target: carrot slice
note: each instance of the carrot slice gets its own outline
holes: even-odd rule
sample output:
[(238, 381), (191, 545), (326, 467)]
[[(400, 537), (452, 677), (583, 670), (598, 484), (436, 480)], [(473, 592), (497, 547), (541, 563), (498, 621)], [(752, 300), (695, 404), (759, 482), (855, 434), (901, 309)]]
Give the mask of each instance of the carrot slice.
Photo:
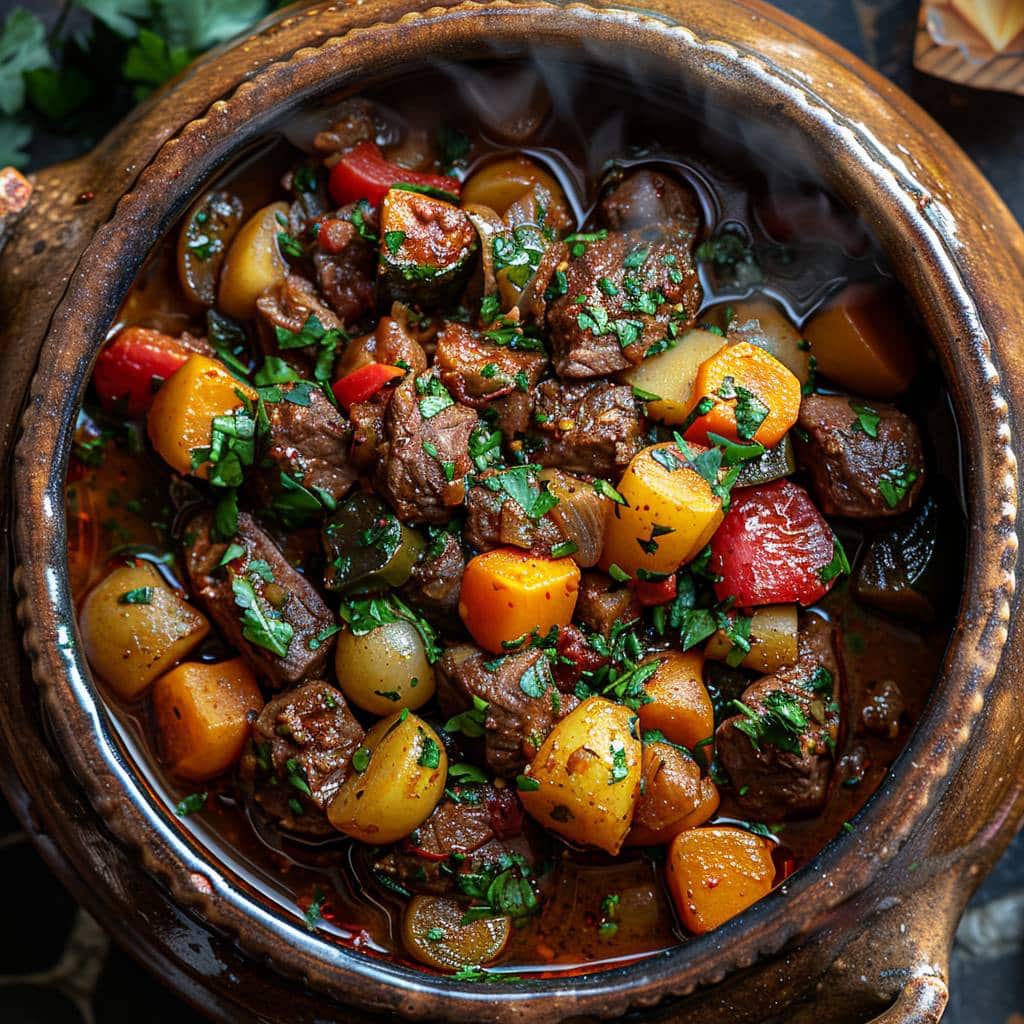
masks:
[(801, 398), (801, 386), (798, 378), (777, 359), (765, 350), (744, 341), (722, 349), (701, 364), (695, 380), (689, 411), (695, 418), (685, 433), (686, 440), (709, 445), (709, 432), (733, 441), (756, 441), (769, 448), (779, 443), (798, 418)]

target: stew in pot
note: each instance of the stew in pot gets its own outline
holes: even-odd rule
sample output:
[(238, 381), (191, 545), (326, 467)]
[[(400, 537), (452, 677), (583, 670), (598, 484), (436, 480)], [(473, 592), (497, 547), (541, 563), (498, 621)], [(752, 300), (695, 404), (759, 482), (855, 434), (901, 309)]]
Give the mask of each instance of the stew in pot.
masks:
[(756, 159), (663, 127), (656, 106), (617, 132), (600, 132), (598, 109), (571, 119), (540, 85), (515, 91), (520, 109), (484, 117), (478, 95), (501, 80), (481, 68), (465, 93), (434, 72), (343, 103), (298, 147), (279, 143), (234, 169), (199, 199), (145, 268), (97, 360), (68, 477), (69, 561), (84, 652), (126, 735), (149, 752), (172, 806), (303, 918), (336, 941), (469, 979), (620, 964), (714, 929), (756, 902), (845, 828), (888, 770), (923, 705), (946, 643), (962, 561), (955, 436), (941, 376), (868, 231), (815, 183), (759, 169)]

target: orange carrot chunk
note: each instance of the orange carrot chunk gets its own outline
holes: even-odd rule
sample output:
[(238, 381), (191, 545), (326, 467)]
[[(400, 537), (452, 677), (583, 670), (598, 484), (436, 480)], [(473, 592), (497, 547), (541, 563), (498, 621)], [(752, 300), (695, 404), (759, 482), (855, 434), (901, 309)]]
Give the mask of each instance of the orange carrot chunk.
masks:
[(502, 548), (483, 553), (470, 560), (463, 575), (459, 605), (460, 616), (476, 642), (488, 651), (501, 654), (505, 649), (502, 645), (530, 635), (535, 629), (543, 637), (554, 625), (565, 626), (571, 621), (578, 594), (580, 571), (572, 558), (548, 559), (535, 557), (516, 548)]
[(706, 827), (683, 831), (672, 841), (667, 860), (667, 882), (684, 926), (693, 934), (703, 934), (716, 928), (766, 895), (771, 889), (775, 874), (769, 841), (746, 831), (733, 828)]
[(712, 444), (709, 434), (715, 434), (732, 441), (757, 441), (767, 448), (777, 445), (798, 419), (802, 388), (797, 377), (770, 353), (745, 341), (722, 349), (701, 364), (694, 383), (689, 412), (695, 418), (684, 434), (687, 440), (703, 444)]

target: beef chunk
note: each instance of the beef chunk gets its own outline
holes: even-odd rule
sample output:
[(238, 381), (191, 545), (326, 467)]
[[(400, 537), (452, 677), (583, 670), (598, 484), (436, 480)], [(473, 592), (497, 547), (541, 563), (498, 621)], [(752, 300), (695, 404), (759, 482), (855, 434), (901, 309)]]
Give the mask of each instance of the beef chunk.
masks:
[(396, 305), (392, 313), (404, 314), (381, 317), (376, 327), (372, 332), (352, 340), (347, 346), (338, 364), (338, 375), (343, 376), (369, 363), (374, 362), (407, 367), (415, 376), (423, 373), (427, 367), (427, 358), (422, 346), (413, 336), (406, 323), (404, 307)]
[(241, 776), (253, 786), (255, 798), (267, 814), (289, 831), (314, 836), (333, 834), (334, 830), (325, 817), (326, 810), (343, 780), (351, 756), (363, 741), (363, 729), (350, 711), (342, 694), (323, 681), (307, 683), (268, 702), (253, 726), (252, 741), (241, 762)]
[(616, 622), (629, 622), (641, 616), (641, 610), (632, 590), (614, 583), (604, 572), (583, 572), (574, 616), (577, 621), (591, 630), (608, 638)]
[(702, 291), (692, 257), (692, 236), (683, 234), (664, 235), (654, 228), (640, 231), (610, 232), (606, 238), (586, 244), (583, 254), (570, 258), (564, 270), (566, 291), (548, 304), (546, 319), (557, 375), (568, 378), (590, 378), (610, 375), (640, 362), (649, 349), (666, 339), (674, 339), (692, 324), (702, 300)]
[[(325, 630), (334, 624), (334, 616), (312, 585), (288, 563), (276, 545), (248, 514), (239, 514), (237, 531), (231, 542), (243, 545), (246, 552), (223, 567), (220, 563), (229, 545), (211, 538), (212, 514), (204, 513), (191, 520), (186, 531), (185, 564), (192, 589), (226, 637), (253, 666), (256, 671), (278, 689), (321, 673), (333, 646), (333, 638), (310, 645)], [(248, 580), (256, 594), (259, 614), (271, 621), (279, 620), (291, 626), (292, 634), (284, 658), (251, 638), (260, 634), (243, 623), (244, 609), (237, 603), (232, 587), (232, 576)], [(265, 563), (258, 572), (250, 569), (254, 562)]]
[(347, 206), (334, 216), (322, 221), (313, 258), (317, 276), (317, 284), (332, 310), (347, 325), (354, 324), (374, 307), (375, 295), (376, 251), (374, 245), (361, 233), (356, 223), (363, 225), (363, 232), (371, 235), (376, 232), (375, 215), (369, 206), (364, 203)]
[(875, 682), (868, 692), (866, 703), (861, 713), (861, 721), (868, 731), (891, 740), (896, 739), (899, 734), (904, 708), (904, 698), (898, 685), (891, 678)]
[(311, 378), (320, 346), (312, 344), (298, 348), (282, 348), (277, 337), (277, 328), (295, 334), (300, 333), (311, 317), (315, 316), (325, 331), (335, 330), (341, 327), (339, 320), (320, 298), (312, 282), (297, 273), (289, 273), (282, 282), (269, 288), (257, 301), (257, 310), (260, 322), (259, 339), (261, 347), (266, 354), (282, 357), (304, 377)]
[(343, 498), (355, 481), (357, 475), (349, 463), (348, 452), (351, 429), (320, 388), (311, 388), (305, 384), (281, 385), (282, 401), (264, 403), (270, 428), (257, 481), (257, 494), (269, 505), (282, 491), (281, 475), (285, 474), (309, 490), (328, 494), (335, 502)]
[(521, 806), (515, 791), (507, 787), (500, 791), (489, 785), (449, 786), (457, 799), (445, 796), (426, 821), (403, 842), (394, 846), (375, 863), (374, 871), (397, 882), (412, 892), (451, 896), (461, 894), (460, 877), (486, 871), (488, 866), (510, 857), (522, 858), (524, 863), (532, 866), (538, 860), (529, 838)]
[(506, 346), (494, 344), (477, 335), (462, 324), (451, 322), (445, 325), (438, 338), (436, 354), (436, 364), (440, 371), (442, 381), (454, 397), (463, 403), (478, 409), (486, 407), (496, 399), (517, 392), (528, 396), (537, 385), (547, 365), (547, 357), (543, 352), (518, 351)]
[(748, 685), (740, 700), (748, 712), (724, 720), (716, 731), (717, 756), (736, 790), (735, 799), (745, 814), (756, 821), (772, 822), (814, 814), (824, 805), (834, 764), (833, 754), (839, 725), (840, 668), (832, 625), (815, 616), (807, 616), (799, 636), (797, 663)]
[[(537, 517), (530, 515), (522, 502), (508, 493), (512, 482), (522, 483), (522, 498), (529, 503), (540, 498), (541, 488), (531, 472), (525, 467), (515, 467), (510, 470), (486, 470), (476, 476), (476, 483), (469, 489), (466, 498), (465, 538), (469, 544), (481, 551), (512, 545), (549, 557), (552, 548), (567, 539), (548, 513)], [(499, 482), (504, 479), (510, 482), (508, 489)]]
[(374, 106), (368, 101), (354, 97), (340, 105), (336, 113), (336, 120), (326, 129), (317, 133), (313, 140), (313, 148), (315, 152), (328, 158), (352, 148), (361, 142), (376, 140), (377, 128)]
[(817, 502), (825, 514), (861, 518), (897, 515), (911, 507), (921, 490), (925, 477), (924, 458), (918, 429), (911, 419), (890, 405), (874, 401), (869, 402), (837, 396), (811, 395), (802, 400), (798, 424), (796, 449), (799, 461), (809, 474)]
[(473, 696), (488, 702), (483, 724), (486, 764), (497, 777), (510, 778), (516, 776), (533, 759), (544, 740), (555, 724), (579, 703), (574, 696), (558, 693), (547, 656), (539, 649), (531, 648), (493, 660), (472, 646), (460, 645), (447, 649), (438, 664), (440, 675), (439, 697), (443, 711), (451, 716), (471, 708)]
[(458, 603), (462, 577), (466, 563), (459, 535), (444, 531), (439, 535), (420, 561), (414, 566), (409, 579), (402, 589), (404, 598), (424, 614), (428, 619), (442, 626), (458, 625)]
[(634, 817), (634, 825), (656, 832), (673, 827), (680, 828), (686, 820), (702, 803), (715, 800), (715, 788), (710, 779), (702, 778), (700, 768), (693, 758), (677, 747), (664, 742), (645, 742), (643, 746), (641, 795)]
[(370, 400), (356, 403), (349, 408), (349, 419), (352, 429), (352, 441), (350, 451), (350, 461), (354, 469), (360, 473), (370, 475), (378, 464), (381, 446), (385, 439), (384, 416), (385, 404), (378, 400)]
[(386, 441), (381, 447), (375, 482), (402, 522), (441, 525), (450, 519), (454, 508), (461, 504), (465, 494), (465, 478), (472, 465), (468, 451), (469, 438), (478, 421), (474, 411), (456, 402), (443, 407), (444, 396), (433, 393), (433, 386), (441, 383), (431, 372), (414, 379), (408, 377), (399, 384), (390, 400), (384, 419)]
[(604, 198), (600, 205), (600, 215), (603, 223), (609, 228), (620, 232), (657, 225), (666, 231), (674, 231), (695, 239), (700, 223), (700, 211), (696, 196), (692, 190), (660, 172), (649, 170), (638, 170), (629, 175)]
[(544, 439), (544, 445), (530, 456), (540, 464), (598, 476), (607, 476), (621, 472), (642, 447), (643, 421), (630, 387), (601, 381), (592, 381), (568, 384), (549, 379), (538, 387), (534, 415), (535, 429)]

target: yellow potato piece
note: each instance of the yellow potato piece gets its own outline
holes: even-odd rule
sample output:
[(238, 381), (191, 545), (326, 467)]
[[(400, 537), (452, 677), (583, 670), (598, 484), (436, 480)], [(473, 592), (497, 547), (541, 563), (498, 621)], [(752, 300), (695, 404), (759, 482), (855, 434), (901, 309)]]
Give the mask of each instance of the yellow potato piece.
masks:
[(214, 664), (186, 661), (158, 679), (150, 692), (159, 735), (161, 755), (174, 774), (192, 780), (205, 780), (223, 773), (239, 758), (250, 730), (249, 715), (262, 710), (263, 700), (255, 675), (241, 657)]
[(413, 710), (423, 705), (433, 696), (436, 686), (434, 670), (428, 660), (422, 639), (415, 626), (403, 619), (381, 626), (360, 637), (345, 628), (338, 637), (335, 655), (336, 672), (339, 686), (347, 698), (362, 709), (378, 715), (388, 714), (403, 707)]
[(372, 844), (386, 844), (405, 837), (427, 819), (442, 796), (447, 776), (447, 758), (443, 745), (435, 732), (416, 715), (402, 711), (381, 720), (366, 735), (362, 752), (370, 755), (362, 771), (360, 750), (354, 755), (348, 776), (339, 789), (328, 810), (328, 817), (333, 826), (353, 838)]
[[(628, 505), (612, 504), (609, 512), (604, 546), (599, 564), (607, 572), (613, 564), (634, 578), (639, 568), (656, 573), (672, 573), (700, 553), (724, 518), (721, 501), (699, 474), (682, 463), (682, 456), (673, 442), (647, 447), (636, 455), (627, 468), (617, 488)], [(670, 470), (656, 460), (654, 453), (664, 449), (669, 465), (674, 458), (680, 465)], [(702, 449), (691, 446), (695, 453)]]
[(648, 417), (670, 425), (678, 425), (686, 419), (691, 405), (694, 382), (700, 365), (726, 345), (725, 338), (710, 331), (696, 329), (688, 332), (679, 339), (677, 344), (664, 352), (646, 359), (621, 374), (622, 380), (641, 391), (658, 396), (658, 400), (648, 400), (646, 407)]
[[(224, 312), (237, 319), (250, 319), (255, 317), (257, 300), (266, 289), (284, 280), (287, 273), (287, 265), (278, 245), (278, 234), (286, 230), (288, 207), (285, 202), (275, 202), (257, 211), (239, 230), (227, 253), (221, 275), (218, 294), (218, 306)], [(280, 217), (286, 218), (283, 225)]]
[(520, 799), (526, 811), (545, 827), (572, 841), (592, 845), (613, 854), (618, 853), (629, 829), (640, 793), (641, 765), (641, 744), (635, 733), (635, 713), (623, 705), (595, 696), (587, 699), (557, 724), (548, 735), (520, 783)]
[[(193, 449), (210, 446), (213, 418), (227, 414), (242, 406), (239, 392), (255, 400), (256, 393), (231, 375), (221, 362), (196, 354), (191, 356), (161, 387), (154, 400), (147, 418), (147, 431), (154, 448), (173, 469), (183, 474), (191, 473)], [(195, 475), (205, 477), (209, 467), (200, 466)]]
[[(752, 647), (739, 664), (743, 667), (765, 674), (772, 673), (783, 667), (794, 664), (797, 659), (798, 614), (796, 604), (764, 606), (752, 612), (749, 641)], [(709, 638), (705, 646), (705, 656), (711, 660), (726, 661), (733, 648), (725, 633), (720, 630)]]
[(210, 631), (207, 619), (168, 585), (151, 563), (139, 561), (133, 565), (117, 568), (93, 588), (85, 598), (79, 614), (79, 622), (85, 654), (94, 672), (126, 700), (135, 699), (160, 675), (191, 652)]
[(402, 924), (402, 937), (407, 950), (415, 959), (437, 970), (456, 971), (462, 968), (489, 963), (501, 954), (511, 934), (511, 920), (507, 917), (499, 916), (485, 918), (462, 924), (467, 905), (454, 899), (428, 895), (419, 895), (412, 898), (406, 907)]

